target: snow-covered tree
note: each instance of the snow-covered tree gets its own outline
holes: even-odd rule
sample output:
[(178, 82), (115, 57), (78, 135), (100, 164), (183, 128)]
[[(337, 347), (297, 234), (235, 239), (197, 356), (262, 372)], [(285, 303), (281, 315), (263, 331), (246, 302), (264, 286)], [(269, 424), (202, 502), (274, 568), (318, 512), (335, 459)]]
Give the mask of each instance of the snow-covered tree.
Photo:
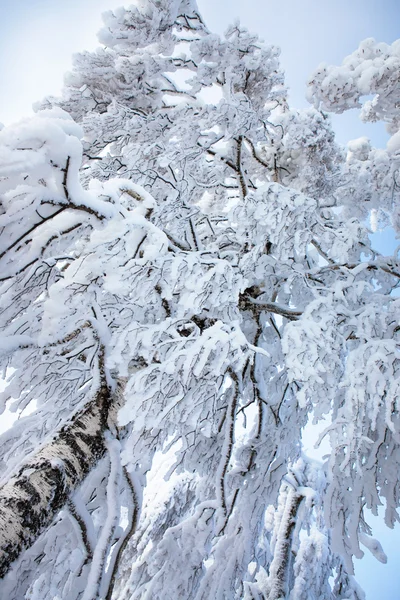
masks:
[[(1, 438), (0, 489), (0, 570), (4, 597), (41, 600), (148, 599), (362, 599), (364, 594), (353, 578), (353, 557), (362, 557), (360, 544), (384, 562), (385, 556), (368, 523), (368, 513), (384, 503), (389, 527), (399, 518), (400, 416), (399, 300), (395, 293), (400, 277), (398, 256), (384, 257), (371, 249), (366, 218), (379, 210), (398, 227), (397, 145), (377, 151), (365, 139), (350, 142), (347, 154), (336, 144), (326, 111), (352, 107), (366, 91), (366, 72), (377, 94), (374, 115), (389, 114), (393, 128), (398, 119), (391, 75), (373, 77), (361, 52), (346, 62), (360, 73), (361, 84), (335, 68), (320, 69), (309, 86), (314, 108), (300, 111), (289, 108), (277, 50), (235, 23), (222, 38), (207, 30), (194, 0), (141, 0), (133, 6), (105, 14), (99, 51), (77, 55), (61, 98), (49, 98), (37, 107), (37, 115), (0, 131), (0, 268), (1, 361), (5, 388), (1, 396), (1, 410), (19, 414), (16, 422)], [(317, 462), (304, 452), (304, 429), (312, 421), (330, 441), (330, 453)], [(400, 45), (394, 44), (383, 68), (393, 68)], [(375, 54), (383, 49), (368, 42), (361, 47)]]

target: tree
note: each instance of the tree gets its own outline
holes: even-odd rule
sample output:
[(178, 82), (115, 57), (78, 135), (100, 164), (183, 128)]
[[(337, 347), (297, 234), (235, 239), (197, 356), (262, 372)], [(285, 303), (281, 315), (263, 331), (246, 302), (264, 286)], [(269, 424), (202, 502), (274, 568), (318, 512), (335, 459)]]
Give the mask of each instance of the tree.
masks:
[[(366, 222), (372, 208), (390, 218), (398, 196), (395, 94), (388, 91), (393, 137), (387, 151), (372, 149), (366, 140), (352, 141), (347, 154), (336, 144), (326, 111), (351, 107), (361, 91), (339, 71), (319, 70), (309, 85), (314, 107), (299, 112), (288, 107), (278, 51), (236, 24), (221, 38), (208, 31), (193, 0), (144, 0), (129, 8), (107, 13), (99, 51), (77, 55), (73, 72), (67, 76), (63, 97), (44, 100), (35, 117), (1, 131), (1, 358), (6, 387), (2, 396), (2, 410), (17, 411), (21, 418), (2, 438), (0, 508), (0, 562), (4, 594), (11, 598), (52, 599), (138, 598), (359, 599), (364, 596), (353, 577), (352, 558), (362, 556), (360, 543), (381, 560), (386, 559), (368, 524), (368, 513), (384, 502), (389, 527), (398, 519), (399, 491), (399, 301), (395, 294), (400, 277), (398, 256), (384, 257), (371, 249)], [(329, 436), (331, 452), (319, 463), (303, 452), (303, 432), (308, 422), (321, 423), (321, 438)], [(362, 71), (366, 64), (360, 50), (353, 67)], [(379, 103), (387, 83), (374, 88)], [(395, 44), (385, 59), (390, 64), (398, 49)]]

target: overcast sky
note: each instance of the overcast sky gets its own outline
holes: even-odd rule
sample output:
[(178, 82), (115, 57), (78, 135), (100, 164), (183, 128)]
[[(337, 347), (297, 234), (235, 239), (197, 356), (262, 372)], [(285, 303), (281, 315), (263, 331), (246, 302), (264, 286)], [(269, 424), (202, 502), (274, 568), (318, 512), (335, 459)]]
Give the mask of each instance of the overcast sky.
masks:
[[(305, 106), (305, 82), (315, 68), (322, 62), (338, 64), (348, 54), (355, 50), (361, 40), (370, 37), (390, 43), (400, 36), (400, 0), (198, 0), (198, 5), (210, 28), (222, 33), (230, 22), (239, 17), (241, 23), (264, 38), (266, 42), (278, 45), (282, 48), (282, 65), (286, 72), (292, 104), (297, 107)], [(0, 121), (6, 124), (30, 114), (32, 103), (48, 94), (56, 94), (60, 91), (64, 72), (70, 68), (72, 53), (85, 49), (93, 49), (97, 44), (95, 35), (101, 24), (101, 12), (124, 3), (120, 0), (0, 0)], [(362, 585), (367, 592), (367, 600), (397, 600), (400, 596), (400, 569), (398, 565), (397, 547), (400, 541), (399, 529), (392, 535), (383, 534), (385, 551), (389, 554), (389, 565), (382, 565), (372, 558), (366, 557), (357, 570)], [(353, 112), (335, 118), (335, 127), (341, 143), (363, 135), (369, 136), (376, 146), (384, 146), (387, 138), (382, 124), (367, 126), (361, 123)]]

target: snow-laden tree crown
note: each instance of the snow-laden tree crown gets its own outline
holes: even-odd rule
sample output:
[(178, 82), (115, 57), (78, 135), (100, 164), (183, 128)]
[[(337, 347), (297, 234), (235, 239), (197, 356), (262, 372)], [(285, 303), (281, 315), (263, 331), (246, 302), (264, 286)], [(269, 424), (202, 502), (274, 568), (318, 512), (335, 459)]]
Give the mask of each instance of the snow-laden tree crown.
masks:
[[(296, 110), (289, 106), (277, 50), (235, 23), (222, 38), (207, 30), (194, 0), (141, 0), (131, 7), (106, 13), (98, 51), (78, 54), (61, 98), (47, 98), (37, 109), (36, 115), (0, 131), (0, 304), (1, 326), (0, 357), (5, 388), (1, 396), (1, 411), (20, 416), (1, 439), (0, 566), (2, 595), (10, 599), (123, 600), (304, 600), (361, 599), (365, 596), (353, 577), (353, 559), (370, 550), (382, 562), (386, 557), (367, 520), (383, 504), (389, 528), (399, 519), (400, 419), (399, 297), (400, 266), (397, 253), (387, 258), (370, 248), (369, 219), (399, 229), (399, 42), (389, 46), (368, 40), (339, 67), (321, 66), (309, 80), (310, 109)], [(349, 142), (347, 150), (336, 145), (328, 114), (359, 106), (365, 95), (374, 96), (362, 106), (363, 119), (385, 119), (392, 137), (386, 150), (374, 149), (366, 138)], [(319, 461), (309, 458), (303, 448), (304, 429), (313, 422), (331, 450)]]

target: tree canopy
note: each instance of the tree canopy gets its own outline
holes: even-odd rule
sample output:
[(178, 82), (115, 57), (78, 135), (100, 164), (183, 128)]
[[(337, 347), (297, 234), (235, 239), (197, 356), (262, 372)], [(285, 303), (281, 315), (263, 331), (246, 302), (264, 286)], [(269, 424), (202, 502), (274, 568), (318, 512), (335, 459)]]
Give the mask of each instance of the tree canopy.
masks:
[[(385, 257), (370, 247), (371, 222), (399, 230), (400, 94), (397, 80), (400, 57), (400, 42), (390, 46), (367, 40), (339, 66), (320, 65), (308, 82), (310, 107), (299, 111), (289, 106), (278, 50), (236, 23), (221, 37), (207, 30), (194, 0), (140, 0), (134, 5), (105, 14), (99, 50), (77, 54), (61, 98), (48, 98), (36, 106), (36, 116), (0, 130), (0, 358), (5, 387), (0, 397), (0, 409), (20, 416), (0, 440), (0, 569), (4, 598), (89, 600), (104, 599), (360, 600), (365, 596), (353, 577), (353, 557), (362, 557), (364, 547), (383, 562), (386, 558), (367, 521), (383, 503), (389, 528), (399, 519), (400, 417), (399, 307), (400, 262), (397, 253)], [(346, 149), (337, 145), (328, 114), (357, 106), (365, 120), (385, 120), (392, 136), (386, 150), (373, 148), (366, 138), (350, 141)], [(329, 442), (329, 453), (319, 460), (307, 456), (303, 439), (311, 422)]]

